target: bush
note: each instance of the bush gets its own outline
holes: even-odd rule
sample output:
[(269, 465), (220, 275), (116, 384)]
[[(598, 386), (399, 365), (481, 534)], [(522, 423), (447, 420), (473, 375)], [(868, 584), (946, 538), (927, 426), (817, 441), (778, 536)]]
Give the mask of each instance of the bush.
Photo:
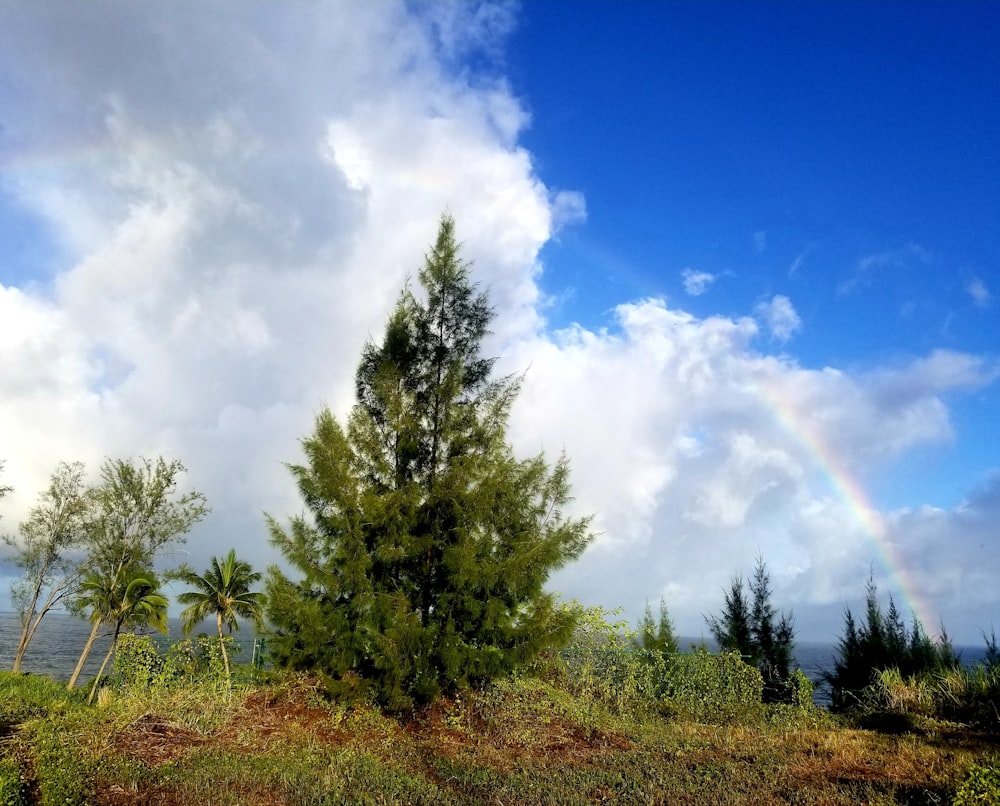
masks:
[(666, 666), (661, 695), (668, 710), (689, 718), (704, 722), (721, 722), (743, 717), (754, 716), (762, 712), (763, 679), (759, 670), (744, 663), (739, 653), (727, 652), (716, 655), (703, 650), (688, 654), (671, 656)]
[[(176, 686), (206, 683), (225, 687), (228, 681), (219, 638), (200, 635), (197, 640), (187, 639), (171, 644), (165, 656), (161, 655), (152, 636), (124, 634), (119, 637), (114, 668), (118, 684), (124, 689), (169, 689)], [(227, 636), (223, 640), (230, 646), (234, 641)]]
[(114, 672), (120, 686), (127, 688), (146, 688), (162, 685), (164, 676), (165, 664), (150, 636), (142, 635), (123, 634), (119, 636), (115, 655)]

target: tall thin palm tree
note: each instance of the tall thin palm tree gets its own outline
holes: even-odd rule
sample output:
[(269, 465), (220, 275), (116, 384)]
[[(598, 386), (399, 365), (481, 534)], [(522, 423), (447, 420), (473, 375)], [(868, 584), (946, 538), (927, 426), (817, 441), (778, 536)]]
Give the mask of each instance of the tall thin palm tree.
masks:
[(224, 558), (212, 557), (211, 567), (201, 576), (185, 565), (172, 576), (195, 589), (181, 593), (178, 597), (179, 602), (189, 606), (181, 613), (184, 635), (190, 635), (196, 625), (211, 616), (215, 616), (227, 681), (232, 678), (223, 632), (225, 626), (231, 632), (239, 629), (239, 618), (250, 619), (260, 628), (263, 621), (263, 593), (251, 591), (252, 586), (260, 581), (262, 574), (254, 571), (248, 563), (238, 559), (232, 548)]

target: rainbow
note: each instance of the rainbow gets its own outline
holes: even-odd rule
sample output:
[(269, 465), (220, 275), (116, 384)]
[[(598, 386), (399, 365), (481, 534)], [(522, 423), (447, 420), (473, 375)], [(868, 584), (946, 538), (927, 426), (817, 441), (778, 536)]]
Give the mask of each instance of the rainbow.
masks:
[(906, 564), (897, 547), (889, 537), (883, 517), (871, 504), (863, 487), (847, 467), (821, 431), (802, 414), (801, 410), (779, 393), (773, 385), (763, 384), (758, 387), (758, 392), (785, 431), (807, 449), (814, 463), (827, 480), (835, 495), (847, 505), (854, 518), (871, 541), (877, 560), (888, 574), (891, 583), (898, 591), (902, 599), (903, 613), (910, 612), (926, 627), (937, 624), (934, 612), (921, 595), (906, 569)]

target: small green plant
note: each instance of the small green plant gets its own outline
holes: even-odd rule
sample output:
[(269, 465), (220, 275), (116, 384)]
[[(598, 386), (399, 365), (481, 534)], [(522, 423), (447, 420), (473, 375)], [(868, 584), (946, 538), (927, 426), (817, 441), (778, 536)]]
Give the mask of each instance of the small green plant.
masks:
[(114, 666), (114, 672), (120, 686), (124, 688), (146, 688), (163, 685), (165, 664), (150, 636), (144, 635), (123, 634), (119, 637)]
[(959, 788), (952, 802), (952, 806), (982, 806), (1000, 803), (1000, 757), (994, 757), (985, 761), (972, 766), (965, 780)]
[(62, 720), (47, 720), (37, 725), (33, 738), (33, 748), (35, 756), (35, 774), (39, 797), (39, 806), (82, 806), (89, 802), (91, 789), (90, 772), (80, 754), (77, 746)]
[(13, 758), (0, 758), (0, 806), (27, 806), (26, 787), (26, 782), (21, 765)]

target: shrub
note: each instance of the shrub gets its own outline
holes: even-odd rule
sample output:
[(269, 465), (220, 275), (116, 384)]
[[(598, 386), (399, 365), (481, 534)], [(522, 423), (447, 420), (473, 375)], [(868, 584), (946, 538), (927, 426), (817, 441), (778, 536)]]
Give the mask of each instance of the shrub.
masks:
[[(191, 685), (197, 683), (226, 686), (228, 679), (222, 647), (218, 638), (200, 635), (197, 640), (187, 639), (171, 644), (165, 656), (160, 654), (156, 644), (150, 635), (120, 635), (115, 662), (115, 673), (119, 685), (126, 689), (168, 689), (181, 685)], [(222, 640), (229, 644), (234, 640), (227, 636)]]
[(119, 684), (127, 688), (145, 688), (162, 685), (164, 676), (165, 664), (150, 636), (144, 635), (123, 634), (119, 636), (114, 663), (114, 672)]
[(725, 652), (717, 655), (700, 650), (688, 654), (672, 656), (666, 665), (661, 695), (668, 710), (701, 722), (718, 722), (760, 714), (762, 709), (763, 679), (759, 670), (744, 663), (737, 652)]

